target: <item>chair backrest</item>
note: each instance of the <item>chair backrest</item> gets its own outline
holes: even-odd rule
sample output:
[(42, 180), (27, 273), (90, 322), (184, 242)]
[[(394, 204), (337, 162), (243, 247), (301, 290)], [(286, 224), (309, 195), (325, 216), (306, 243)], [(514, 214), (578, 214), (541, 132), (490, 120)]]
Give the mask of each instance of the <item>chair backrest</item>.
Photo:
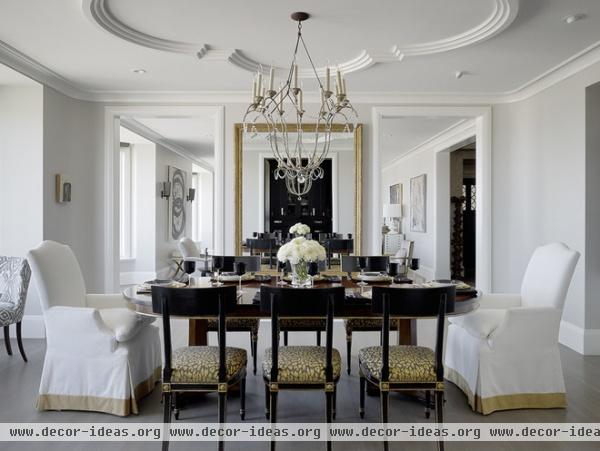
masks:
[(191, 238), (187, 237), (180, 238), (178, 245), (179, 249), (183, 258), (197, 258), (202, 257), (195, 242)]
[(347, 253), (353, 253), (353, 248), (354, 240), (350, 239), (330, 238), (325, 241), (325, 246), (326, 250), (330, 253), (340, 253), (338, 252)]
[[(389, 264), (390, 256), (366, 256), (367, 261), (367, 265), (364, 271), (387, 271)], [(342, 256), (342, 262), (341, 271), (349, 273), (356, 272), (360, 271), (359, 260), (360, 256)]]
[(439, 287), (427, 288), (412, 288), (382, 287), (374, 286), (372, 292), (372, 311), (383, 317), (381, 334), (382, 352), (382, 372), (381, 381), (385, 382), (389, 381), (389, 337), (390, 329), (389, 324), (390, 316), (399, 316), (415, 318), (437, 317), (435, 356), (435, 368), (437, 380), (443, 382), (444, 372), (442, 361), (445, 319), (446, 313), (454, 312), (455, 304), (455, 286), (448, 285)]
[(44, 241), (36, 248), (29, 251), (27, 258), (31, 267), (34, 280), (39, 293), (42, 307), (44, 311), (53, 306), (65, 306), (82, 307), (86, 305), (86, 291), (84, 279), (78, 262), (73, 252), (69, 246), (52, 241)]
[(344, 304), (345, 292), (344, 287), (310, 288), (312, 289), (300, 288), (276, 287), (262, 285), (260, 293), (260, 310), (271, 314), (271, 341), (272, 345), (270, 382), (277, 383), (278, 379), (279, 320), (279, 316), (292, 317), (326, 317), (326, 359), (325, 372), (326, 382), (333, 382), (333, 365), (332, 361), (333, 343), (333, 320), (335, 312), (342, 313)]
[[(234, 271), (234, 262), (244, 262), (246, 272), (257, 272), (261, 270), (260, 256), (221, 256), (219, 257), (223, 258), (223, 268), (221, 268), (221, 271), (226, 272), (230, 272)], [(214, 269), (214, 259), (219, 256), (212, 256)]]
[(521, 288), (522, 305), (530, 307), (551, 307), (562, 309), (564, 304), (567, 293), (580, 253), (572, 250), (563, 243), (552, 243), (537, 248), (531, 257), (524, 276)]
[(19, 322), (22, 318), (31, 274), (31, 270), (27, 261), (25, 258), (0, 256), (0, 303), (11, 306), (15, 313), (12, 315), (14, 322)]
[(252, 250), (274, 250), (277, 246), (277, 242), (276, 238), (248, 238), (246, 241), (248, 247)]
[(162, 315), (163, 325), (163, 343), (164, 359), (163, 382), (169, 382), (172, 372), (172, 347), (170, 321), (172, 315), (182, 317), (218, 317), (219, 375), (219, 382), (226, 382), (226, 315), (235, 308), (237, 300), (236, 287), (232, 286), (197, 288), (173, 288), (157, 286), (152, 286), (152, 308), (154, 313)]

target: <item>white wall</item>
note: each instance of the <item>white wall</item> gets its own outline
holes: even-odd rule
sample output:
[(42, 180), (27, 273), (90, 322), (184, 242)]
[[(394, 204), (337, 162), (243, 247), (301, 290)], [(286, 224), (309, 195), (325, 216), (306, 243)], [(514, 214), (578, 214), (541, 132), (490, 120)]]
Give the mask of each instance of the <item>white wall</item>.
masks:
[[(172, 263), (171, 258), (173, 251), (177, 249), (177, 242), (169, 238), (168, 229), (168, 201), (160, 197), (161, 188), (161, 183), (168, 180), (168, 166), (175, 166), (187, 173), (186, 184), (186, 196), (187, 194), (187, 188), (191, 186), (192, 161), (182, 157), (167, 149), (157, 144), (156, 149), (156, 181), (155, 185), (156, 199), (156, 225), (155, 229), (156, 233), (156, 269), (157, 277), (164, 277), (173, 272), (171, 271)], [(191, 236), (191, 208), (190, 203), (186, 201), (186, 236)]]
[[(37, 84), (32, 86), (0, 86), (0, 255), (25, 257), (26, 253), (42, 241), (43, 229), (43, 87)], [(32, 280), (29, 288), (25, 311), (26, 318), (23, 323), (23, 335), (28, 336), (33, 335), (29, 329), (32, 325), (27, 320), (27, 316), (40, 314), (41, 310), (36, 288)]]
[[(44, 123), (43, 191), (44, 206), (43, 237), (47, 240), (53, 240), (70, 245), (80, 264), (88, 292), (102, 292), (104, 276), (104, 262), (103, 258), (104, 246), (104, 216), (103, 212), (104, 200), (103, 180), (104, 162), (104, 123), (102, 106), (96, 103), (76, 100), (65, 96), (45, 86), (44, 91), (43, 117)], [(54, 193), (55, 173), (69, 174), (72, 180), (72, 202), (63, 204), (55, 202)]]

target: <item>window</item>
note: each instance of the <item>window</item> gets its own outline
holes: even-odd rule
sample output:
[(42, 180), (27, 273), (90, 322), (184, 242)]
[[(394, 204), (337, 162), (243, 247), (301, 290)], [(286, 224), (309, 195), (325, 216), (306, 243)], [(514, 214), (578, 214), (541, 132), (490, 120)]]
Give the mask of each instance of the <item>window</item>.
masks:
[(133, 252), (132, 225), (132, 154), (130, 145), (123, 145), (120, 149), (120, 188), (119, 192), (120, 198), (120, 258), (121, 260), (134, 258)]

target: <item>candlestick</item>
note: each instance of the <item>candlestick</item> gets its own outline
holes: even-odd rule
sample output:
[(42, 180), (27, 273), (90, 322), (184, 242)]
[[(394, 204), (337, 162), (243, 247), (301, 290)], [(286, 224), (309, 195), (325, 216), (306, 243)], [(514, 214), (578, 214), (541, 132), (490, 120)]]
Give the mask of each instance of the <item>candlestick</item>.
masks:
[(293, 73), (293, 79), (294, 77), (293, 83), (293, 87), (294, 89), (298, 88), (298, 68), (297, 64), (294, 64)]
[(299, 92), (299, 108), (302, 112), (303, 110), (303, 92), (301, 89)]
[(269, 90), (272, 91), (274, 87), (274, 74), (275, 72), (273, 67), (272, 65), (270, 69), (269, 80)]
[(328, 66), (326, 69), (326, 91), (330, 91), (330, 69)]
[(260, 89), (262, 85), (262, 74), (259, 70), (257, 78), (257, 85), (259, 89), (259, 93), (260, 93)]
[(343, 94), (347, 94), (346, 87), (346, 80), (344, 77), (342, 80), (342, 92)]
[(336, 73), (336, 80), (339, 91), (340, 90), (342, 89), (342, 76), (339, 68), (338, 66)]

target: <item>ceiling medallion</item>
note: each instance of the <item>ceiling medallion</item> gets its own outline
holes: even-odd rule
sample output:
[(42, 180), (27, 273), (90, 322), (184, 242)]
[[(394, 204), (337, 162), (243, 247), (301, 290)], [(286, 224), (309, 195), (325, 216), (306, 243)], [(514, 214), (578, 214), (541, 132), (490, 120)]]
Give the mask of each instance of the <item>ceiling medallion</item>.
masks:
[[(278, 165), (274, 172), (275, 179), (285, 179), (287, 190), (300, 199), (310, 191), (313, 181), (323, 178), (324, 174), (321, 164), (328, 154), (331, 143), (332, 126), (336, 121), (343, 124), (345, 133), (354, 133), (358, 116), (347, 96), (346, 81), (338, 66), (335, 78), (335, 96), (331, 89), (331, 70), (328, 66), (325, 71), (325, 86), (321, 81), (302, 35), (302, 22), (309, 18), (309, 14), (304, 12), (296, 12), (291, 15), (291, 19), (298, 22), (298, 32), (292, 60), (286, 80), (275, 91), (275, 69), (271, 67), (266, 89), (263, 80), (262, 67), (257, 72), (253, 80), (252, 99), (243, 118), (244, 131), (257, 135), (256, 124), (267, 123), (267, 139)], [(310, 64), (319, 89), (321, 102), (316, 113), (310, 116), (304, 108), (303, 87), (298, 81), (298, 70), (297, 57), (300, 43)], [(314, 125), (314, 131), (302, 130), (307, 116)]]

